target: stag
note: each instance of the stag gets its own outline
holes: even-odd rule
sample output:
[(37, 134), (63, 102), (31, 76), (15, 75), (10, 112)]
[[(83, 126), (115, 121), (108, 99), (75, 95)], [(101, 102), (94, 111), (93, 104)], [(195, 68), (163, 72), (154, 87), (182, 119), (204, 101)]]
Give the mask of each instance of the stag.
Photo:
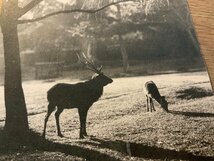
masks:
[(103, 93), (103, 87), (113, 82), (113, 80), (102, 73), (102, 67), (98, 68), (96, 68), (92, 61), (91, 61), (83, 54), (82, 56), (78, 55), (80, 62), (84, 64), (87, 68), (96, 73), (96, 76), (92, 77), (91, 79), (87, 81), (74, 84), (72, 84), (60, 83), (53, 86), (47, 93), (47, 99), (49, 103), (48, 106), (48, 110), (45, 119), (44, 126), (43, 137), (45, 137), (46, 131), (46, 127), (48, 119), (51, 114), (55, 109), (57, 107), (55, 114), (56, 123), (58, 136), (63, 137), (60, 128), (59, 118), (64, 109), (68, 109), (77, 108), (78, 110), (79, 117), (80, 123), (80, 129), (79, 138), (82, 139), (86, 136), (87, 136), (86, 127), (86, 122), (87, 114), (89, 109), (95, 101), (96, 103)]
[(152, 113), (152, 109), (154, 111), (156, 111), (154, 106), (153, 99), (155, 99), (161, 106), (164, 110), (168, 112), (168, 103), (165, 99), (165, 96), (161, 96), (158, 89), (156, 85), (153, 81), (149, 81), (145, 83), (145, 90), (147, 101), (146, 108), (147, 106), (147, 112), (149, 112), (149, 108)]

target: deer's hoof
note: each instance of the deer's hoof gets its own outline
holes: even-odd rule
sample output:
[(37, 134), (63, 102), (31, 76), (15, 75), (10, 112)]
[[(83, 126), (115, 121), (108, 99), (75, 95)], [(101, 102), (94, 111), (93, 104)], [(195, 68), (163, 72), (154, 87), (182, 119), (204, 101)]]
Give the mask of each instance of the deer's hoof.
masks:
[(46, 139), (45, 138), (45, 134), (42, 134), (42, 138)]
[(84, 136), (83, 135), (78, 138), (80, 139), (84, 139)]
[(169, 110), (163, 110), (168, 113), (169, 113)]
[(85, 136), (88, 136), (88, 134), (86, 133), (82, 134)]
[(65, 136), (63, 135), (61, 133), (57, 135), (62, 138), (63, 137)]

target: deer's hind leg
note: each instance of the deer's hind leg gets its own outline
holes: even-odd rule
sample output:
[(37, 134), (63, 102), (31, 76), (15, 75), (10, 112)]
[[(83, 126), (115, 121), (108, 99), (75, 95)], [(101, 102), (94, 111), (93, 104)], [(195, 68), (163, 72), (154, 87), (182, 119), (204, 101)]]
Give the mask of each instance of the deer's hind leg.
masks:
[(54, 105), (50, 103), (48, 105), (48, 109), (47, 113), (45, 117), (44, 126), (44, 128), (42, 136), (45, 137), (46, 132), (46, 128), (49, 117), (51, 114), (55, 109), (55, 105)]
[(56, 124), (57, 128), (57, 132), (58, 136), (63, 137), (63, 136), (60, 129), (59, 117), (61, 113), (62, 113), (64, 108), (60, 106), (57, 106), (57, 110), (55, 114)]

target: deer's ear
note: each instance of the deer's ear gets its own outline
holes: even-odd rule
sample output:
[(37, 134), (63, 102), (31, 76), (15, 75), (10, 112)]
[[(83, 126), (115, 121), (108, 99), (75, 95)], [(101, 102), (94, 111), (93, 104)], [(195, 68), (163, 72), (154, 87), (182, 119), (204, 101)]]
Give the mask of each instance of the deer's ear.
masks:
[(102, 70), (102, 64), (98, 69), (99, 72), (103, 71)]

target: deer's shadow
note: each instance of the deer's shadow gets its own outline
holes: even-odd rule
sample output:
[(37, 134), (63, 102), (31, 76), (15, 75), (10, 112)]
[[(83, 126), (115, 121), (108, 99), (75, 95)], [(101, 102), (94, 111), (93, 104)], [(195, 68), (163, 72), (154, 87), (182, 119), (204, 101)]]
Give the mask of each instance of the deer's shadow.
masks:
[(181, 111), (177, 111), (169, 110), (169, 113), (177, 115), (181, 115), (189, 117), (214, 117), (214, 113), (210, 113), (196, 112), (191, 112)]
[[(161, 159), (165, 160), (167, 159), (184, 160), (197, 161), (201, 160), (206, 161), (210, 161), (214, 160), (214, 157), (202, 156), (196, 156), (191, 153), (183, 151), (178, 152), (178, 151), (167, 149), (165, 149), (153, 146), (149, 146), (145, 144), (131, 143), (118, 140), (114, 140), (114, 141), (106, 139), (101, 139), (94, 137), (90, 137), (89, 139), (85, 139), (80, 141), (75, 141), (73, 145), (69, 144), (59, 143), (48, 140), (45, 139), (35, 132), (31, 132), (28, 137), (23, 138), (19, 143), (16, 150), (20, 151), (20, 145), (30, 147), (40, 151), (59, 152), (63, 153), (67, 155), (70, 155), (82, 158), (86, 160), (96, 161), (100, 160), (105, 161), (121, 161), (119, 157), (108, 154), (101, 152), (97, 149), (107, 149), (119, 152), (126, 156), (131, 156), (150, 159)], [(0, 129), (0, 152), (3, 153), (8, 151), (7, 146), (2, 146), (2, 143), (8, 144), (8, 140), (3, 138), (2, 142), (2, 131)]]
[(213, 161), (214, 159), (214, 157), (203, 156), (195, 155), (189, 152), (183, 151), (178, 151), (151, 146), (144, 144), (135, 143), (125, 142), (120, 140), (116, 140), (114, 141), (103, 139), (99, 139), (94, 137), (90, 139), (92, 140), (90, 141), (84, 141), (79, 143), (89, 145), (100, 148), (105, 148), (120, 152), (125, 154), (131, 156), (137, 157), (150, 159), (173, 160), (182, 160), (199, 161), (203, 160), (204, 161)]
[[(0, 153), (10, 154), (20, 152), (22, 151), (25, 152), (27, 147), (31, 150), (35, 150), (51, 152), (60, 152), (64, 154), (79, 157), (84, 159), (85, 160), (94, 161), (98, 160), (109, 161), (122, 161), (115, 156), (111, 156), (107, 154), (97, 151), (97, 150), (85, 147), (72, 144), (73, 145), (66, 143), (67, 144), (55, 142), (45, 139), (37, 133), (31, 131), (30, 133), (23, 138), (14, 138), (7, 136), (5, 136), (4, 130), (0, 130)], [(24, 149), (24, 151), (22, 147), (26, 147)]]

